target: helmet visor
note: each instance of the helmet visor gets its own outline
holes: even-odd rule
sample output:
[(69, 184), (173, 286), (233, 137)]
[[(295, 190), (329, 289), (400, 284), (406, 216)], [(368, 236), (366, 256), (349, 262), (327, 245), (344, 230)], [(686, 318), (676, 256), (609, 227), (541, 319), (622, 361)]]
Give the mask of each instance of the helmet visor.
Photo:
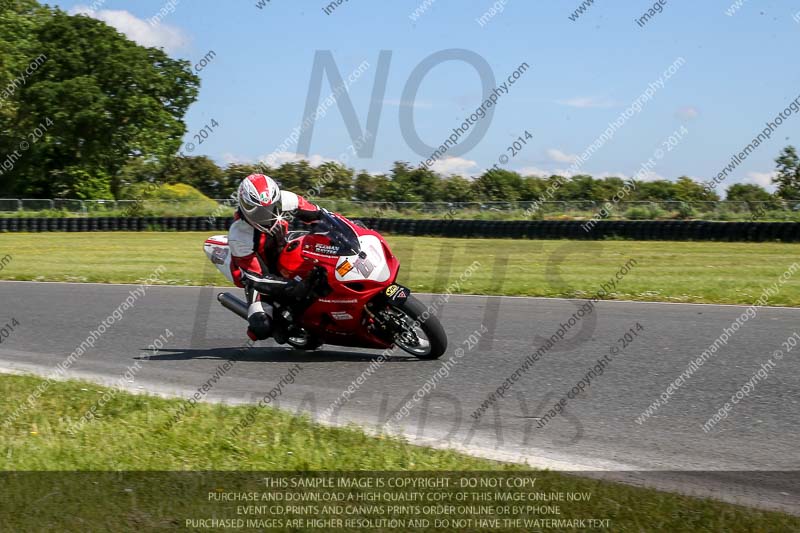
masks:
[(248, 206), (242, 206), (242, 210), (245, 217), (250, 224), (262, 231), (271, 231), (280, 219), (280, 211), (277, 205), (273, 204), (268, 206), (259, 205), (251, 208)]

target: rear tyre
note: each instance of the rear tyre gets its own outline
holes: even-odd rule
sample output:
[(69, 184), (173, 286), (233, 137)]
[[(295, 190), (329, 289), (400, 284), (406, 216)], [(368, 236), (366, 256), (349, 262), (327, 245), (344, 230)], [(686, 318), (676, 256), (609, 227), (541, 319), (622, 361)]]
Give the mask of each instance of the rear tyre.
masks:
[(429, 360), (437, 359), (445, 353), (447, 346), (447, 336), (437, 317), (427, 312), (427, 307), (412, 295), (400, 303), (391, 303), (392, 308), (403, 315), (403, 329), (395, 334), (394, 342), (398, 347), (420, 359)]

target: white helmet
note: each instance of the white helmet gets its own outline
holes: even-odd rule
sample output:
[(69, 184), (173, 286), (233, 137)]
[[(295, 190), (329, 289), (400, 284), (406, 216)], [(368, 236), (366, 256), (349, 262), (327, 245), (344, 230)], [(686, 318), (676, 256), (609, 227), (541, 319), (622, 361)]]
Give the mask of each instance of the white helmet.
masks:
[(259, 230), (265, 232), (270, 232), (281, 219), (281, 192), (279, 187), (273, 179), (263, 174), (253, 174), (242, 180), (238, 190), (238, 197), (239, 207), (243, 216), (248, 223)]

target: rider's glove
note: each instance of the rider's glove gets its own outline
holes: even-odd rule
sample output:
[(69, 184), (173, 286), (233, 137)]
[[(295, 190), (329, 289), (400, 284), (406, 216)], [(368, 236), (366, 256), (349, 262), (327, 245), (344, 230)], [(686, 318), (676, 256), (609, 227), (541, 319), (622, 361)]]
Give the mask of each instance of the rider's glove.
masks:
[(305, 224), (311, 224), (317, 222), (321, 219), (322, 215), (322, 210), (320, 209), (315, 211), (297, 211), (295, 214), (295, 218), (301, 222)]
[(308, 286), (303, 280), (291, 279), (286, 284), (283, 289), (283, 294), (284, 298), (292, 300), (301, 300), (308, 294)]
[(242, 283), (247, 287), (254, 290), (259, 293), (268, 295), (281, 294), (285, 289), (288, 280), (280, 276), (271, 274), (259, 274), (244, 270), (242, 278)]

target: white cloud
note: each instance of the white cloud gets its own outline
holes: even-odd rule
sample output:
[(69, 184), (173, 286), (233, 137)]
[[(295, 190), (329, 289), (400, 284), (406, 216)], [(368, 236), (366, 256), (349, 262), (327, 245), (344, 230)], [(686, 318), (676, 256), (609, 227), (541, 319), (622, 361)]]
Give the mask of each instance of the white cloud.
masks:
[(568, 154), (560, 150), (554, 148), (546, 149), (547, 156), (554, 161), (562, 163), (573, 163), (579, 160), (577, 155), (572, 154)]
[[(614, 172), (608, 171), (598, 172), (594, 172), (586, 170), (580, 170), (576, 173), (564, 168), (555, 168), (545, 169), (538, 167), (528, 166), (530, 167), (523, 167), (517, 171), (524, 176), (531, 176), (548, 177), (552, 175), (556, 175), (570, 178), (576, 175), (589, 175), (596, 179), (604, 179), (610, 177), (615, 177), (623, 179), (631, 178), (634, 175), (624, 172)], [(650, 171), (637, 178), (640, 181), (646, 181), (667, 180), (669, 179), (655, 172)]]
[(252, 163), (252, 160), (248, 158), (234, 154), (230, 152), (227, 152), (222, 155), (222, 159), (224, 163), (229, 165), (232, 164), (247, 164)]
[(776, 188), (772, 182), (772, 178), (776, 176), (778, 172), (772, 171), (774, 172), (748, 172), (747, 177), (744, 181), (749, 183), (753, 183), (769, 189), (770, 190)]
[(548, 177), (554, 173), (549, 170), (544, 169), (537, 167), (530, 166), (528, 167), (523, 167), (516, 171), (523, 176), (529, 176)]
[(695, 118), (699, 116), (699, 111), (696, 107), (689, 106), (679, 108), (676, 112), (676, 116), (682, 119), (686, 120), (690, 120)]
[(438, 160), (430, 167), (433, 171), (443, 175), (455, 174), (468, 175), (472, 175), (477, 169), (478, 164), (474, 161), (458, 157), (446, 157), (446, 158)]
[[(646, 171), (637, 177), (637, 181), (641, 181), (646, 182), (666, 180), (667, 181), (675, 181), (677, 180), (672, 180), (653, 171)], [(619, 174), (616, 176), (625, 177)]]
[(160, 47), (170, 52), (174, 52), (186, 47), (190, 40), (181, 29), (162, 22), (156, 25), (151, 25), (145, 20), (139, 18), (127, 11), (121, 10), (94, 10), (90, 7), (85, 5), (78, 5), (70, 10), (70, 14), (83, 14), (102, 21), (113, 27), (138, 44), (149, 47)]
[(285, 163), (292, 163), (307, 160), (312, 167), (317, 167), (326, 162), (337, 161), (334, 159), (315, 154), (310, 156), (306, 156), (292, 152), (285, 152), (275, 152), (260, 157), (259, 161), (264, 163), (272, 167), (278, 167)]
[(577, 108), (608, 108), (617, 105), (614, 101), (605, 98), (587, 97), (577, 97), (569, 99), (555, 101), (559, 104)]

